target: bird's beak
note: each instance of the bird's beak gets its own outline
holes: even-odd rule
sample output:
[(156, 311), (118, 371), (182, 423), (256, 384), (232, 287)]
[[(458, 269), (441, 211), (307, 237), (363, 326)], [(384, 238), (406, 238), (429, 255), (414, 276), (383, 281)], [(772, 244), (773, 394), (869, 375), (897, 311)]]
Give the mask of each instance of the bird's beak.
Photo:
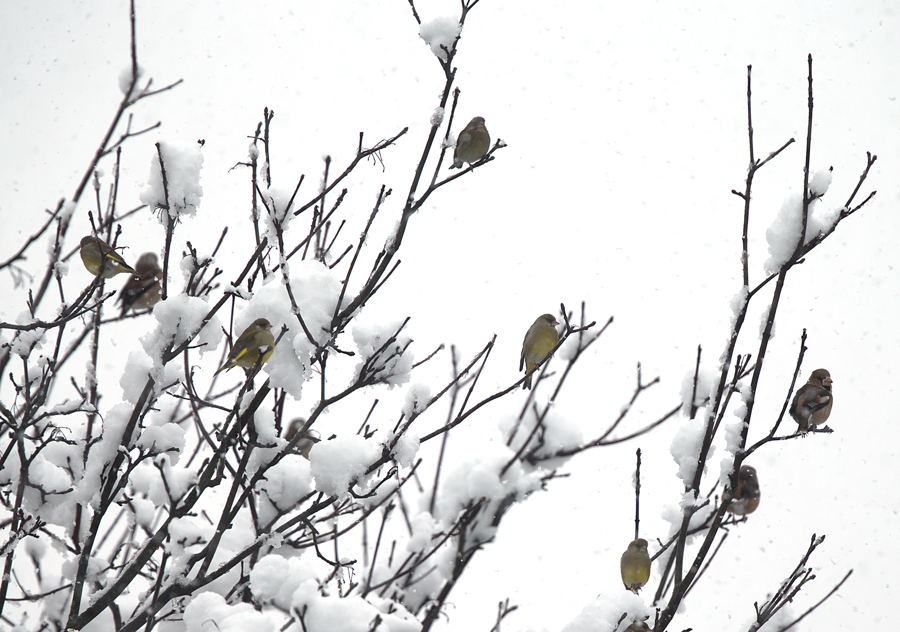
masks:
[(823, 380), (824, 385), (828, 387), (829, 387), (833, 384), (833, 380), (829, 377)]

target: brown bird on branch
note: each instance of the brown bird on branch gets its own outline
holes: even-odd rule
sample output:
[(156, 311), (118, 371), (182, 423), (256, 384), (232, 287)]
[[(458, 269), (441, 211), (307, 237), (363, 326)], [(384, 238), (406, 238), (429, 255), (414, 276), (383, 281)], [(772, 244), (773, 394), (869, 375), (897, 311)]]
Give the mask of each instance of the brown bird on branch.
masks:
[(752, 466), (743, 465), (740, 470), (738, 477), (738, 483), (734, 493), (733, 498), (727, 510), (737, 516), (746, 516), (753, 512), (758, 507), (760, 499), (760, 489), (756, 471)]
[(832, 386), (833, 382), (828, 371), (824, 369), (818, 369), (812, 372), (808, 381), (796, 393), (790, 408), (790, 413), (799, 426), (799, 432), (803, 435), (821, 425), (829, 418), (833, 402)]
[(128, 280), (120, 292), (117, 300), (121, 305), (121, 317), (125, 316), (129, 309), (136, 311), (147, 309), (158, 303), (161, 297), (160, 279), (162, 272), (158, 264), (157, 254), (148, 252), (141, 255), (135, 265), (135, 273)]

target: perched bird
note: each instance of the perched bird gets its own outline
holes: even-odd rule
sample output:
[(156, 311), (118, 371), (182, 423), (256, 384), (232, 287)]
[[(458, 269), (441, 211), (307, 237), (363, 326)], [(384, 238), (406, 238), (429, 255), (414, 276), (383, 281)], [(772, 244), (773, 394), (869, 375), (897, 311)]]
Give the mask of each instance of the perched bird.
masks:
[(745, 516), (750, 514), (758, 507), (760, 499), (760, 488), (755, 468), (743, 464), (738, 475), (738, 483), (734, 493), (733, 498), (727, 509), (737, 516)]
[(791, 415), (798, 424), (800, 433), (804, 435), (809, 431), (824, 423), (829, 417), (833, 404), (832, 386), (833, 382), (828, 371), (824, 369), (818, 369), (812, 372), (808, 381), (795, 394), (790, 410)]
[(651, 562), (648, 552), (648, 544), (646, 540), (642, 539), (636, 539), (630, 543), (627, 549), (622, 555), (620, 564), (622, 579), (626, 589), (636, 593), (649, 581)]
[(520, 360), (519, 371), (523, 370), (523, 365), (527, 376), (523, 385), (523, 389), (531, 389), (532, 383), (532, 374), (539, 363), (543, 361), (556, 345), (558, 341), (558, 333), (555, 327), (559, 324), (552, 314), (544, 314), (537, 319), (528, 330), (524, 339)]
[(135, 265), (135, 273), (128, 280), (120, 292), (117, 301), (121, 303), (122, 309), (120, 317), (124, 317), (128, 310), (132, 309), (136, 312), (142, 309), (148, 309), (157, 303), (161, 297), (160, 279), (162, 274), (156, 254), (149, 252), (141, 255)]
[[(310, 451), (313, 446), (321, 440), (320, 435), (316, 430), (311, 429), (301, 435), (301, 438), (296, 441), (295, 448), (299, 454), (308, 460)], [(284, 438), (289, 442), (293, 439), (302, 428), (306, 422), (304, 418), (296, 418), (291, 422), (286, 431)]]
[(120, 273), (135, 273), (134, 269), (126, 263), (122, 257), (106, 243), (98, 238), (89, 235), (82, 238), (81, 242), (80, 256), (86, 268), (91, 274), (109, 279)]
[(255, 366), (264, 364), (273, 353), (275, 342), (274, 337), (271, 331), (272, 326), (267, 319), (261, 318), (256, 320), (249, 326), (244, 331), (235, 342), (224, 364), (217, 370), (216, 374), (234, 367), (239, 366), (249, 369)]
[(651, 629), (648, 624), (644, 621), (635, 621), (626, 628), (623, 632), (650, 632)]
[(465, 162), (470, 164), (476, 162), (486, 154), (490, 147), (490, 135), (485, 126), (485, 119), (479, 116), (473, 118), (458, 136), (454, 153), (454, 162), (451, 168), (461, 168)]

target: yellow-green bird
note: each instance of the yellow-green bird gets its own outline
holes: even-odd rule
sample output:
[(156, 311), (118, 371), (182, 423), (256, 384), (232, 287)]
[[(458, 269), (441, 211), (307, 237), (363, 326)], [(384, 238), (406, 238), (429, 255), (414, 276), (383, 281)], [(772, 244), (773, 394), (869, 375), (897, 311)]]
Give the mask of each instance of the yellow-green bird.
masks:
[(128, 280), (121, 290), (117, 300), (121, 305), (121, 317), (125, 316), (129, 309), (136, 311), (148, 309), (160, 301), (161, 295), (160, 279), (163, 271), (159, 268), (157, 255), (151, 252), (141, 254), (135, 265), (135, 272)]
[(519, 371), (523, 370), (523, 365), (527, 376), (523, 385), (523, 389), (531, 389), (532, 383), (532, 374), (535, 370), (537, 365), (543, 361), (556, 345), (558, 341), (558, 333), (555, 327), (559, 324), (552, 314), (544, 314), (536, 319), (525, 335), (520, 360)]
[(620, 564), (622, 579), (626, 589), (636, 593), (648, 582), (650, 574), (651, 562), (648, 552), (648, 542), (644, 539), (636, 539), (629, 544), (627, 549), (622, 555)]
[(259, 318), (247, 327), (234, 344), (224, 364), (217, 370), (216, 374), (237, 366), (249, 369), (259, 364), (260, 366), (266, 362), (274, 351), (275, 340), (271, 330), (272, 326), (266, 318)]
[(470, 164), (476, 162), (486, 154), (490, 147), (490, 136), (485, 126), (485, 119), (479, 116), (473, 118), (458, 136), (454, 153), (454, 162), (451, 168), (461, 168), (465, 162)]
[(109, 279), (120, 273), (135, 273), (135, 271), (118, 253), (102, 240), (91, 235), (87, 235), (81, 239), (80, 256), (86, 268), (91, 274)]

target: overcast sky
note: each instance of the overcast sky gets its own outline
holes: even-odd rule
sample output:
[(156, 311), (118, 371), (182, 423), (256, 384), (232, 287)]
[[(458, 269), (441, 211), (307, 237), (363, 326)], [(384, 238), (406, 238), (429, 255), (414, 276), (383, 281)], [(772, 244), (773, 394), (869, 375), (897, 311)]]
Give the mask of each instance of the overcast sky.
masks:
[[(616, 322), (580, 366), (558, 408), (593, 435), (613, 418), (632, 390), (636, 362), (662, 383), (638, 408), (630, 429), (672, 407), (700, 343), (711, 366), (725, 347), (731, 299), (740, 287), (741, 202), (730, 190), (742, 189), (747, 166), (746, 67), (752, 63), (756, 152), (763, 156), (793, 137), (798, 141), (758, 175), (751, 221), (751, 283), (762, 279), (766, 229), (788, 194), (801, 190), (805, 133), (807, 53), (814, 57), (815, 101), (812, 169), (834, 168), (834, 181), (822, 205), (841, 206), (856, 184), (869, 150), (880, 157), (862, 191), (879, 194), (789, 276), (750, 432), (751, 442), (765, 434), (784, 401), (803, 327), (810, 334), (803, 374), (824, 366), (834, 377), (833, 434), (773, 444), (753, 456), (763, 490), (760, 509), (732, 533), (708, 575), (691, 594), (673, 629), (746, 630), (754, 610), (793, 568), (814, 532), (828, 537), (813, 559), (817, 577), (792, 607), (798, 615), (827, 592), (852, 567), (855, 574), (838, 594), (799, 627), (807, 630), (884, 629), (895, 594), (892, 574), (898, 529), (897, 440), (898, 279), (900, 112), (900, 13), (893, 2), (761, 2), (691, 8), (664, 2), (621, 3), (483, 0), (468, 17), (456, 60), (461, 95), (455, 131), (476, 114), (508, 145), (491, 163), (440, 191), (410, 223), (398, 271), (368, 311), (376, 317), (409, 317), (420, 358), (442, 342), (456, 344), (467, 358), (498, 334), (484, 392), (513, 382), (523, 334), (537, 315), (586, 302), (591, 318)], [(222, 0), (185, 7), (183, 2), (137, 2), (139, 60), (156, 87), (184, 78), (177, 89), (139, 105), (135, 127), (162, 121), (161, 129), (126, 144), (121, 205), (135, 207), (158, 139), (187, 143), (205, 139), (201, 213), (185, 231), (193, 243), (209, 249), (225, 225), (232, 227), (221, 262), (250, 243), (246, 172), (229, 169), (246, 158), (248, 139), (266, 107), (274, 109), (274, 179), (289, 188), (305, 173), (310, 193), (320, 176), (323, 154), (345, 165), (363, 130), (367, 147), (409, 125), (410, 131), (380, 164), (360, 168), (347, 201), (360, 223), (367, 217), (382, 182), (395, 189), (378, 234), (388, 233), (404, 198), (444, 81), (439, 65), (421, 39), (406, 0), (342, 3)], [(668, 532), (661, 514), (681, 497), (669, 448), (678, 420), (643, 440), (579, 456), (565, 468), (572, 474), (510, 512), (493, 544), (480, 554), (451, 598), (448, 629), (490, 629), (497, 601), (509, 596), (521, 609), (507, 620), (510, 629), (558, 630), (600, 593), (621, 590), (617, 560), (632, 536), (633, 504), (630, 475), (635, 447), (644, 450), (642, 532), (652, 542)], [(67, 3), (6, 3), (0, 11), (0, 259), (40, 225), (43, 210), (72, 194), (120, 99), (117, 78), (128, 62), (127, 2), (93, 0)], [(129, 258), (161, 246), (163, 230), (150, 215), (124, 226)], [(756, 300), (738, 353), (753, 352), (765, 295)], [(417, 2), (423, 20), (458, 13), (458, 1)], [(87, 229), (87, 195), (77, 210), (70, 248)], [(22, 293), (0, 306), (0, 318), (10, 320), (25, 308)], [(41, 275), (44, 248), (38, 247), (25, 267)], [(513, 397), (496, 411), (514, 410), (522, 401)], [(446, 359), (431, 379), (447, 379)], [(722, 446), (709, 462), (717, 475)]]

